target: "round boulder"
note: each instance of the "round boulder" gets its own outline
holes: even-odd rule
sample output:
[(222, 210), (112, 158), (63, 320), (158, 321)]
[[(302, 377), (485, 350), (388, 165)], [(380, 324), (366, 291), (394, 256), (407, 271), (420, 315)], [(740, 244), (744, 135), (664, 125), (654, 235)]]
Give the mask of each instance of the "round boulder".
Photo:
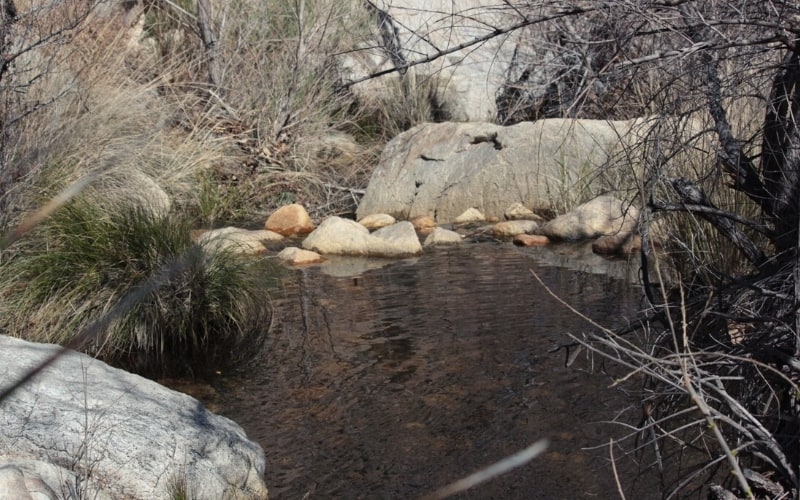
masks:
[(265, 229), (286, 236), (291, 236), (307, 234), (314, 230), (314, 225), (309, 215), (304, 207), (299, 204), (291, 204), (279, 208), (268, 218), (265, 224)]

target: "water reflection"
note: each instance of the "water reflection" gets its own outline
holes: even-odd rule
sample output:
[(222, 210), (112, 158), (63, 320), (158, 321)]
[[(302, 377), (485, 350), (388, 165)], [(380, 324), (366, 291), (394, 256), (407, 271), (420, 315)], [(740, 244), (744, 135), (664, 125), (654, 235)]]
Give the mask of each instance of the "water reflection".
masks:
[[(575, 257), (520, 249), (507, 245), (481, 244), (431, 251), (412, 263), (402, 262), (344, 275), (313, 268), (293, 271), (287, 280), (284, 295), (274, 302), (280, 317), (258, 362), (239, 378), (222, 411), (242, 425), (265, 448), (268, 459), (267, 478), (272, 498), (414, 498), (515, 452), (544, 436), (553, 442), (546, 456), (518, 471), (470, 491), (462, 498), (605, 498), (617, 494), (604, 452), (587, 452), (581, 448), (604, 443), (620, 429), (604, 424), (630, 403), (608, 388), (608, 378), (563, 366), (563, 354), (547, 354), (567, 331), (580, 332), (589, 327), (562, 307), (533, 279), (528, 269), (535, 268), (546, 284), (578, 309), (605, 324), (620, 323), (640, 294), (628, 281), (610, 276), (631, 276), (624, 263), (595, 262), (570, 264), (589, 273), (551, 266)], [(636, 498), (654, 494), (643, 490)], [(632, 464), (619, 463), (625, 471)]]

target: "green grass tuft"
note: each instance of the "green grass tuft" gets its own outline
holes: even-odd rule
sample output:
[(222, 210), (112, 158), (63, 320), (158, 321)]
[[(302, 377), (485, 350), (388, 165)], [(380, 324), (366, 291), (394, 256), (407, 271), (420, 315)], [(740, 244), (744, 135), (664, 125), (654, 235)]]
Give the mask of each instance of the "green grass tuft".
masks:
[(270, 317), (266, 273), (255, 262), (224, 251), (207, 252), (190, 241), (189, 224), (175, 216), (157, 217), (139, 208), (116, 206), (112, 209), (81, 199), (73, 202), (59, 211), (16, 249), (0, 269), (0, 289), (3, 295), (0, 320), (7, 331), (35, 341), (65, 344), (85, 326), (105, 313), (134, 287), (177, 260), (183, 259), (185, 266), (125, 315), (114, 320), (105, 334), (86, 348), (88, 352), (112, 364), (150, 376), (201, 374), (241, 360), (243, 353), (255, 351), (254, 347), (266, 333)]

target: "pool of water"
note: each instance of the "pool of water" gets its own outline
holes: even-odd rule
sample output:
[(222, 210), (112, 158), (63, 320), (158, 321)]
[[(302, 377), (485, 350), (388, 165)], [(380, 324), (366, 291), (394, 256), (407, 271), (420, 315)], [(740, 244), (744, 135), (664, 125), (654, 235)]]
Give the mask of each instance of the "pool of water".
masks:
[[(614, 388), (600, 361), (582, 357), (566, 368), (564, 351), (550, 352), (554, 346), (592, 327), (553, 299), (532, 275), (531, 269), (557, 294), (581, 312), (608, 326), (621, 325), (639, 304), (640, 291), (633, 283), (635, 266), (587, 255), (585, 247), (564, 246), (553, 249), (520, 249), (507, 244), (480, 243), (431, 251), (414, 260), (388, 262), (333, 259), (324, 266), (289, 271), (273, 301), (276, 314), (264, 349), (247, 369), (228, 379), (219, 411), (242, 425), (250, 437), (261, 444), (267, 455), (266, 479), (273, 499), (328, 498), (416, 498), (547, 437), (552, 442), (549, 451), (529, 464), (462, 494), (459, 498), (599, 498), (618, 497), (608, 453), (608, 441), (625, 433), (621, 426), (608, 423), (627, 410), (635, 416), (638, 404)], [(635, 479), (636, 464), (618, 454), (618, 468), (625, 489), (636, 498), (659, 497), (656, 490)]]

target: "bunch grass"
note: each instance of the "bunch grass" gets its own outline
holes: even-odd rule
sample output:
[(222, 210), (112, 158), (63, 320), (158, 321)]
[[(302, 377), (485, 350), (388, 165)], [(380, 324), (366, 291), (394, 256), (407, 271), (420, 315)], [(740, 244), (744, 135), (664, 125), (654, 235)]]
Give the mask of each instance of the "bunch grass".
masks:
[(106, 313), (133, 288), (179, 258), (185, 264), (178, 272), (124, 315), (113, 320), (106, 333), (86, 347), (90, 353), (112, 364), (151, 376), (203, 374), (242, 360), (245, 352), (254, 352), (269, 326), (268, 281), (254, 263), (224, 250), (205, 251), (190, 240), (189, 226), (182, 218), (172, 215), (157, 217), (147, 210), (133, 205), (108, 206), (82, 198), (63, 207), (19, 245), (3, 265), (0, 286), (4, 299), (1, 306), (3, 327), (8, 333), (23, 336), (28, 340), (66, 344), (92, 321)]

